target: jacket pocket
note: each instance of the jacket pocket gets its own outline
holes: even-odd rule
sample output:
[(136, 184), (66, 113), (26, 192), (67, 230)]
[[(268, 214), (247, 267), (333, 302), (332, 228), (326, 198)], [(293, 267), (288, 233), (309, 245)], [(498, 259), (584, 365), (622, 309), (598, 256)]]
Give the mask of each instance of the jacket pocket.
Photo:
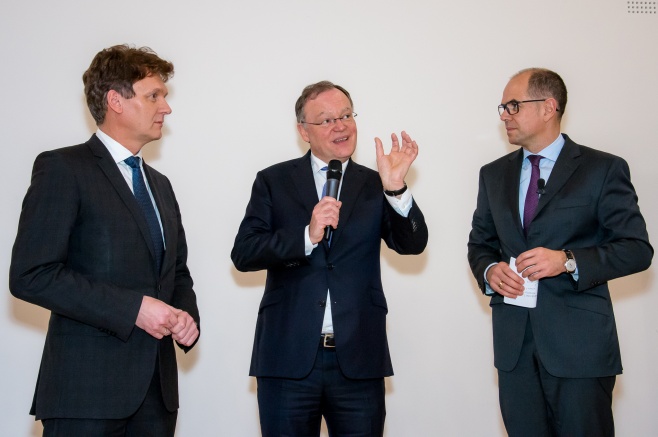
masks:
[(585, 293), (570, 293), (566, 295), (565, 304), (570, 307), (597, 313), (606, 316), (612, 316), (612, 305), (609, 299), (599, 295), (583, 292)]
[(265, 308), (277, 304), (283, 299), (284, 293), (284, 289), (283, 287), (277, 288), (266, 292), (261, 300), (259, 308), (259, 315), (263, 310)]
[(371, 289), (371, 301), (373, 305), (378, 306), (388, 311), (387, 302), (384, 294), (382, 290), (378, 289)]

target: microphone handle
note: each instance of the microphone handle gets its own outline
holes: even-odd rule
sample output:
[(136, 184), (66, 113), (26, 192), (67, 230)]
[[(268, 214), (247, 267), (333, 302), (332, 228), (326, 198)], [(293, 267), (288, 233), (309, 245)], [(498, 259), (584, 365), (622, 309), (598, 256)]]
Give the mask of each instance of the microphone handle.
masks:
[[(330, 197), (337, 198), (340, 179), (334, 178), (328, 178), (326, 182), (326, 195)], [(333, 230), (331, 226), (326, 226), (325, 230), (324, 239), (329, 241), (331, 234)]]

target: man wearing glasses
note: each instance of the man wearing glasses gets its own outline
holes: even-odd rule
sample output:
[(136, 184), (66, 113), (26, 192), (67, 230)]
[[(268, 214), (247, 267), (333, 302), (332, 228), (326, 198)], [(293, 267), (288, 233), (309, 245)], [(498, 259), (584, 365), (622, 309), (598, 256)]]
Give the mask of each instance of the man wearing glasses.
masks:
[[(297, 127), (302, 139), (310, 144), (310, 151), (303, 157), (275, 165), (258, 173), (244, 218), (239, 229), (231, 256), (236, 268), (241, 271), (267, 270), (267, 281), (258, 316), (250, 373), (258, 378), (258, 395), (261, 429), (263, 436), (319, 436), (323, 415), (331, 436), (382, 436), (385, 417), (384, 378), (393, 374), (386, 336), (387, 305), (380, 278), (380, 248), (382, 238), (388, 247), (401, 254), (420, 254), (427, 244), (428, 231), (422, 214), (406, 186), (405, 177), (418, 152), (417, 144), (403, 131), (401, 144), (393, 133), (391, 154), (385, 154), (380, 140), (375, 138), (378, 172), (357, 164), (350, 159), (356, 147), (357, 131), (351, 96), (343, 87), (324, 81), (305, 87), (296, 104)], [(332, 160), (343, 176), (335, 198), (323, 194), (327, 170)]]
[(483, 167), (480, 172), (479, 192), (468, 245), (468, 261), (483, 293), (490, 296), (493, 320), (494, 363), (498, 371), (501, 413), (509, 436), (613, 436), (614, 428), (611, 404), (616, 375), (623, 372), (608, 281), (647, 269), (653, 256), (644, 220), (640, 212), (627, 163), (621, 158), (574, 143), (567, 135), (561, 134), (560, 123), (567, 104), (567, 90), (560, 76), (549, 70), (533, 68), (522, 71), (512, 77), (505, 89), (499, 111), (510, 142), (522, 148)]

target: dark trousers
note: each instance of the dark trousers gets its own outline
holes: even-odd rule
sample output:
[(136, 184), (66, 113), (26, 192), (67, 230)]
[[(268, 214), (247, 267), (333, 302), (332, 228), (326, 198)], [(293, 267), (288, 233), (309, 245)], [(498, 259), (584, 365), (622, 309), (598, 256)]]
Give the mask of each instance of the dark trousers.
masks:
[(133, 415), (124, 419), (73, 419), (61, 418), (46, 419), (42, 421), (44, 428), (43, 437), (71, 437), (75, 436), (96, 437), (174, 437), (177, 418), (177, 411), (171, 412), (166, 409), (163, 402), (158, 367), (156, 363), (156, 370), (143, 403)]
[(385, 416), (385, 386), (383, 378), (360, 380), (348, 379), (341, 373), (334, 348), (325, 348), (321, 345), (318, 351), (313, 369), (307, 377), (300, 379), (258, 377), (258, 400), (262, 437), (316, 437), (320, 435), (321, 420), (324, 415), (330, 437), (379, 437), (383, 435)]
[(524, 341), (519, 361), (511, 372), (498, 371), (500, 406), (506, 429), (510, 437), (614, 437), (614, 425), (611, 405), (616, 376), (596, 378), (560, 378), (549, 374), (542, 364), (536, 349), (532, 329), (528, 319)]

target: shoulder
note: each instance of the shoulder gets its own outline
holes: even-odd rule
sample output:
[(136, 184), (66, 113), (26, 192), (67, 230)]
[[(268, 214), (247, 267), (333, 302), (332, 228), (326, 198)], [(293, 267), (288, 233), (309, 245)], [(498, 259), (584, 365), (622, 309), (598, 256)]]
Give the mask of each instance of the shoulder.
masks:
[(613, 165), (618, 165), (627, 166), (626, 161), (621, 157), (604, 151), (580, 144), (574, 142), (569, 137), (565, 135), (565, 139), (566, 139), (563, 151), (567, 157), (571, 157), (589, 165), (604, 165), (608, 166)]
[(302, 168), (306, 165), (310, 170), (310, 154), (307, 154), (301, 157), (277, 163), (263, 169), (258, 172), (258, 175), (267, 177), (271, 176), (275, 177), (282, 174), (287, 174), (297, 169)]
[(84, 164), (85, 161), (90, 160), (94, 156), (89, 146), (89, 142), (76, 145), (64, 147), (50, 150), (39, 153), (35, 160), (35, 165), (62, 166), (69, 167), (73, 171), (77, 169)]
[(488, 163), (481, 167), (481, 173), (485, 175), (492, 172), (496, 173), (496, 177), (500, 177), (500, 173), (504, 169), (511, 166), (518, 166), (521, 164), (523, 157), (523, 152), (521, 148), (517, 150), (503, 156), (493, 161)]

